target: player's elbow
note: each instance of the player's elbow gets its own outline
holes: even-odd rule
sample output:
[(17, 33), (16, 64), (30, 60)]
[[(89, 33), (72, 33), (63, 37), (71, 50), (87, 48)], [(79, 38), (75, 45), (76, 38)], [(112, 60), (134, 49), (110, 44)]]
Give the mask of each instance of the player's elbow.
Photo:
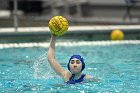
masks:
[(51, 57), (48, 57), (48, 61), (51, 62), (55, 59)]
[(49, 53), (48, 54), (48, 61), (54, 60), (55, 58), (53, 54)]

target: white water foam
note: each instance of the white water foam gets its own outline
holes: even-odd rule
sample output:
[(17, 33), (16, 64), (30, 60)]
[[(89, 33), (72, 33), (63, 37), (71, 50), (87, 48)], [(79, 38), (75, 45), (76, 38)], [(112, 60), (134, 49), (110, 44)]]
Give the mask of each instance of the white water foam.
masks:
[(34, 77), (37, 79), (46, 79), (54, 76), (55, 74), (49, 63), (47, 59), (47, 55), (46, 57), (47, 53), (44, 53), (44, 54), (37, 58), (35, 62), (34, 63), (33, 67), (34, 71)]

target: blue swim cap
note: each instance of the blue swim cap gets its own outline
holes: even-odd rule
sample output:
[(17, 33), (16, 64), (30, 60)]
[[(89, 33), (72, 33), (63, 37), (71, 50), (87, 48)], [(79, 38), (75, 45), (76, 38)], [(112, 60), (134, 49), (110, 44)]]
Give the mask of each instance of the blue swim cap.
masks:
[(74, 55), (70, 57), (69, 62), (67, 66), (69, 71), (70, 71), (70, 67), (69, 66), (71, 59), (75, 58), (79, 59), (82, 63), (82, 67), (81, 71), (83, 71), (85, 67), (85, 65), (83, 57), (82, 57), (79, 55)]

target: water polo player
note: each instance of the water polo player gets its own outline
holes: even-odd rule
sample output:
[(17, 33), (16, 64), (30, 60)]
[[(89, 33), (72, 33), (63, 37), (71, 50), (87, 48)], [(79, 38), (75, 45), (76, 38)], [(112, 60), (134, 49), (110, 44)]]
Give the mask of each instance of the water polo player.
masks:
[(69, 84), (81, 83), (82, 82), (85, 80), (91, 79), (92, 77), (92, 76), (84, 74), (81, 72), (84, 70), (85, 66), (84, 59), (79, 55), (74, 55), (70, 57), (67, 67), (68, 67), (68, 70), (66, 70), (56, 61), (55, 56), (55, 47), (56, 37), (55, 35), (51, 35), (50, 45), (48, 51), (48, 61), (53, 69), (54, 69), (57, 74), (63, 77), (64, 81)]

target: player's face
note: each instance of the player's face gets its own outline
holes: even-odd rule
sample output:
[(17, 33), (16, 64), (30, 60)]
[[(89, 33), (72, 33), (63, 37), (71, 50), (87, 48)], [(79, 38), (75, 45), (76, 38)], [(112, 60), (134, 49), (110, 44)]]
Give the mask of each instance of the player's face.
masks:
[(82, 63), (79, 59), (75, 58), (74, 58), (72, 59), (71, 60), (69, 65), (70, 67), (70, 71), (75, 74), (79, 73), (80, 72), (81, 72), (82, 67)]

